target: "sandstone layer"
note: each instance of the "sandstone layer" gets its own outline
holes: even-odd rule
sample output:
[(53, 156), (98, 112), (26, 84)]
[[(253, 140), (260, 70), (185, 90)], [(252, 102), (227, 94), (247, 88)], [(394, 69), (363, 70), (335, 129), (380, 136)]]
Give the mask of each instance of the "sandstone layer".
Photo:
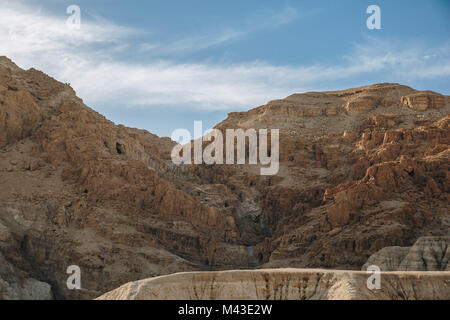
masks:
[[(142, 130), (116, 125), (85, 105), (68, 84), (64, 84), (35, 69), (23, 70), (7, 58), (0, 57), (0, 297), (7, 299), (24, 298), (91, 299), (130, 281), (183, 271), (281, 267), (351, 269), (359, 270), (372, 254), (387, 246), (411, 246), (421, 236), (447, 236), (450, 230), (449, 189), (450, 97), (429, 91), (417, 91), (404, 85), (385, 83), (339, 91), (295, 94), (248, 111), (232, 113), (215, 127), (221, 130), (229, 128), (280, 129), (280, 170), (276, 176), (260, 176), (258, 165), (174, 165), (169, 157), (174, 142)], [(82, 273), (82, 290), (67, 290), (67, 269), (70, 265), (78, 265)]]
[(412, 300), (419, 299), (450, 300), (450, 272), (385, 272), (381, 273), (380, 289), (367, 289), (367, 280), (370, 275), (365, 272), (353, 271), (310, 269), (263, 269), (248, 271), (191, 272), (159, 277), (128, 283), (99, 297), (98, 300), (223, 300), (231, 299), (242, 300), (386, 300)]

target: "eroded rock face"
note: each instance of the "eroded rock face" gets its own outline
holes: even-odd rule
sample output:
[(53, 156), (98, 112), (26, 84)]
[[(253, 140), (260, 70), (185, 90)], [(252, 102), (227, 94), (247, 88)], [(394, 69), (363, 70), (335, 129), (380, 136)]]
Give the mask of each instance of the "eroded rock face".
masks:
[(363, 266), (361, 270), (365, 271), (370, 266), (374, 265), (378, 267), (383, 271), (395, 271), (399, 270), (400, 265), (408, 253), (411, 247), (390, 246), (392, 247), (386, 247), (377, 252), (370, 256), (367, 262)]
[[(256, 246), (255, 253), (260, 257), (264, 267), (308, 267), (351, 268), (356, 265), (365, 263), (370, 254), (388, 246), (410, 246), (421, 236), (429, 235), (444, 236), (450, 231), (449, 218), (449, 126), (450, 122), (448, 98), (434, 93), (416, 91), (408, 87), (396, 84), (379, 84), (370, 86), (332, 92), (298, 94), (243, 113), (233, 113), (216, 128), (280, 128), (281, 162), (279, 174), (275, 177), (264, 179), (256, 176), (253, 189), (258, 192), (262, 223), (268, 236)], [(403, 107), (405, 98), (417, 94), (430, 96), (430, 105), (423, 111)], [(305, 110), (309, 108), (323, 110), (306, 117)], [(411, 99), (413, 104), (420, 100)]]
[[(191, 190), (192, 186), (186, 178), (177, 183), (176, 178), (180, 170), (168, 160), (173, 143), (168, 138), (162, 139), (147, 132), (115, 125), (84, 105), (69, 86), (61, 84), (42, 73), (32, 69), (27, 71), (22, 70), (3, 57), (0, 61), (0, 83), (5, 89), (0, 91), (0, 126), (2, 151), (0, 155), (0, 253), (5, 262), (0, 268), (0, 278), (5, 282), (0, 298), (48, 298), (43, 283), (48, 284), (56, 298), (91, 298), (125, 281), (134, 280), (144, 275), (151, 276), (186, 270), (239, 267), (247, 263), (247, 252), (237, 228), (234, 215), (205, 204), (182, 189)], [(66, 286), (67, 275), (66, 270), (69, 265), (78, 265), (82, 271), (82, 290), (68, 290)]]
[(379, 266), (381, 270), (386, 271), (450, 271), (450, 237), (422, 237), (417, 240), (412, 247), (387, 247), (373, 254), (362, 268), (362, 270), (366, 270), (368, 266), (375, 265)]
[(369, 275), (365, 272), (311, 269), (265, 269), (254, 271), (233, 271), (190, 273), (182, 273), (154, 278), (128, 283), (99, 297), (98, 300), (162, 300), (166, 299), (183, 300), (273, 300), (357, 300), (361, 299), (386, 300), (408, 300), (423, 299), (448, 300), (450, 296), (450, 272), (406, 272), (402, 273), (388, 272), (381, 273), (381, 288), (372, 290), (367, 288), (367, 279)]
[(430, 91), (422, 91), (424, 92), (419, 92), (407, 95), (401, 98), (403, 105), (417, 111), (424, 111), (430, 108), (437, 109), (441, 108), (445, 105), (446, 101), (446, 97), (440, 94)]
[[(246, 112), (233, 113), (216, 127), (221, 130), (228, 128), (275, 128), (280, 130), (280, 170), (276, 176), (259, 176), (259, 166), (241, 165), (174, 165), (169, 158), (174, 142), (144, 131), (115, 125), (82, 103), (70, 86), (58, 82), (37, 70), (22, 70), (4, 56), (0, 61), (0, 249), (1, 256), (0, 277), (7, 285), (2, 297), (21, 296), (19, 289), (27, 278), (49, 284), (54, 298), (92, 298), (129, 281), (182, 271), (234, 269), (253, 267), (315, 267), (360, 269), (370, 255), (387, 246), (411, 246), (420, 236), (446, 236), (450, 228), (449, 205), (449, 105), (447, 96), (443, 105), (436, 99), (423, 111), (403, 107), (402, 98), (417, 93), (414, 89), (396, 84), (382, 84), (331, 92), (296, 94)], [(77, 264), (82, 270), (82, 290), (68, 290), (66, 268)]]

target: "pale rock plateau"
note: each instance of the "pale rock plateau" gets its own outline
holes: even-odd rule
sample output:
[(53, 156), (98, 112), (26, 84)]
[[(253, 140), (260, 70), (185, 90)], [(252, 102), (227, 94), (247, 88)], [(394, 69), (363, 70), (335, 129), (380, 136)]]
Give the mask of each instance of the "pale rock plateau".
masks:
[(128, 283), (99, 297), (98, 300), (228, 300), (372, 300), (450, 300), (450, 272), (381, 272), (380, 289), (367, 289), (367, 272), (355, 271), (312, 269), (280, 269), (272, 269), (208, 272), (194, 272), (180, 273)]

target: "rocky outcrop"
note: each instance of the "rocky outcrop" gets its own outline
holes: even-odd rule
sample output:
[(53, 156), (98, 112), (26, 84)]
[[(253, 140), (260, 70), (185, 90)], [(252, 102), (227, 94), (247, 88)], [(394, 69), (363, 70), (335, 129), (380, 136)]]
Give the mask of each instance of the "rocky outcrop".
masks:
[(438, 109), (443, 107), (446, 103), (446, 99), (443, 95), (430, 91), (423, 91), (404, 96), (400, 99), (403, 105), (417, 111), (424, 111), (430, 108), (433, 109)]
[(362, 268), (362, 270), (366, 270), (369, 265), (377, 265), (382, 271), (450, 271), (450, 237), (422, 237), (417, 240), (412, 247), (387, 247), (373, 254)]
[(324, 300), (408, 300), (423, 299), (446, 300), (450, 299), (450, 272), (385, 272), (380, 274), (380, 289), (368, 289), (367, 280), (370, 275), (364, 272), (311, 269), (266, 269), (251, 271), (193, 272), (164, 276), (128, 283), (99, 297), (98, 300), (163, 300), (167, 299), (182, 300)]
[(25, 282), (20, 285), (17, 284), (17, 282), (8, 282), (0, 278), (0, 296), (5, 300), (49, 300), (53, 299), (51, 287), (48, 283), (41, 282), (31, 278), (27, 278)]

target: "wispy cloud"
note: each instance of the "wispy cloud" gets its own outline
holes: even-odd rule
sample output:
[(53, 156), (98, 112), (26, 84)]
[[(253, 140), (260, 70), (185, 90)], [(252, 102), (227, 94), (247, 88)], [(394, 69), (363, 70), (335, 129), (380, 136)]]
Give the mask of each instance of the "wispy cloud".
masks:
[(277, 11), (269, 10), (263, 10), (262, 12), (258, 12), (247, 18), (245, 22), (233, 27), (228, 27), (216, 30), (213, 30), (206, 34), (189, 37), (171, 42), (157, 48), (161, 51), (168, 53), (182, 53), (188, 51), (196, 51), (219, 45), (242, 38), (253, 33), (269, 29), (273, 29), (290, 23), (300, 16), (296, 8), (289, 6), (287, 6)]
[[(354, 79), (369, 78), (376, 74), (389, 75), (389, 79), (436, 79), (450, 76), (450, 44), (427, 48), (419, 43), (410, 43), (407, 48), (392, 41), (382, 40), (368, 36), (363, 43), (356, 43), (338, 65), (319, 64), (310, 66), (275, 66), (263, 61), (253, 61), (238, 64), (192, 63), (164, 60), (152, 61), (144, 63), (122, 60), (120, 53), (131, 50), (152, 50), (156, 47), (151, 43), (133, 44), (127, 39), (140, 31), (110, 23), (83, 20), (82, 30), (76, 32), (65, 27), (65, 16), (57, 17), (39, 12), (22, 4), (10, 3), (0, 7), (0, 53), (8, 56), (24, 67), (35, 67), (41, 69), (62, 81), (71, 83), (81, 97), (90, 105), (156, 108), (177, 106), (181, 108), (238, 110), (263, 104), (269, 100), (279, 98), (297, 92), (335, 88), (340, 81)], [(266, 26), (262, 25), (237, 31), (232, 29), (216, 39), (217, 43), (225, 42)], [(289, 14), (283, 12), (266, 23), (270, 25), (287, 23), (296, 16), (296, 11)], [(182, 42), (179, 48), (195, 46), (198, 39)], [(206, 41), (207, 46), (216, 43)]]
[(42, 9), (37, 9), (29, 7), (19, 2), (8, 2), (2, 3), (0, 10), (1, 19), (0, 22), (0, 33), (3, 50), (7, 46), (8, 52), (21, 54), (25, 51), (40, 52), (44, 51), (65, 50), (78, 45), (111, 44), (117, 44), (130, 35), (139, 31), (130, 27), (119, 26), (104, 19), (92, 21), (83, 21), (82, 30), (72, 30), (66, 27), (66, 22), (67, 16), (63, 15), (57, 17), (43, 14)]

